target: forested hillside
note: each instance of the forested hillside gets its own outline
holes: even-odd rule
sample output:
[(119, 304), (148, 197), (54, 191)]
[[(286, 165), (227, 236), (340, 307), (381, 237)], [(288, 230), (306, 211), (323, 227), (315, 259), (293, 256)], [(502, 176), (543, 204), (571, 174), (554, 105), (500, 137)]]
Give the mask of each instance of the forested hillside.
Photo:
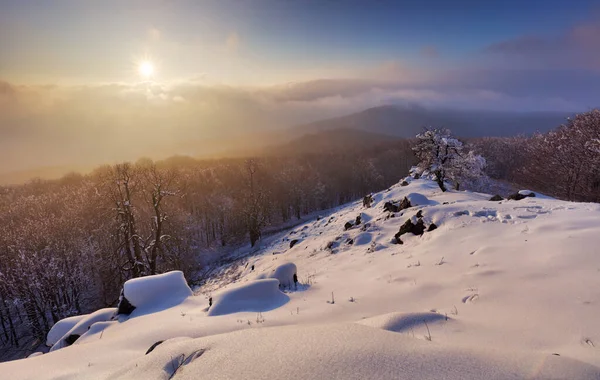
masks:
[(0, 188), (0, 345), (10, 353), (41, 343), (50, 327), (61, 318), (116, 304), (123, 281), (131, 278), (180, 268), (191, 281), (198, 280), (194, 275), (210, 257), (231, 251), (241, 244), (256, 244), (265, 230), (299, 219), (306, 214), (340, 205), (374, 191), (386, 188), (406, 174), (414, 159), (408, 141), (397, 141), (363, 149), (356, 145), (352, 150), (280, 157), (200, 161), (184, 157), (176, 157), (157, 163), (147, 160), (99, 168), (89, 175), (72, 174), (55, 181), (35, 181), (19, 186)]

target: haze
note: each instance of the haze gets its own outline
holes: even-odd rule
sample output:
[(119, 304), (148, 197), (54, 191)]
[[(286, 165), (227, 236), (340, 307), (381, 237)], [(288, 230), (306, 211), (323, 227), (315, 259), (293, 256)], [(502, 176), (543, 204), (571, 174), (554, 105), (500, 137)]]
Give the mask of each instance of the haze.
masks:
[(427, 107), (507, 111), (583, 111), (597, 105), (597, 90), (600, 86), (600, 37), (599, 10), (592, 1), (506, 1), (498, 2), (458, 1), (154, 1), (29, 1), (3, 0), (0, 4), (0, 175), (46, 167), (86, 168), (101, 163), (149, 157), (158, 158), (176, 154), (198, 156), (223, 155), (264, 141), (266, 132), (388, 104), (417, 104)]

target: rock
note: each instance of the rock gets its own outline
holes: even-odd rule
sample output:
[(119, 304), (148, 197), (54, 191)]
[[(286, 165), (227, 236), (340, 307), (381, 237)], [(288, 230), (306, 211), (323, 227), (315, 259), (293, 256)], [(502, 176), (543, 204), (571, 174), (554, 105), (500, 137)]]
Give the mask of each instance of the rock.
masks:
[(353, 239), (348, 239), (346, 242), (346, 244), (351, 245), (355, 242), (354, 241)]
[(425, 231), (425, 225), (422, 219), (423, 218), (419, 218), (417, 222), (411, 231), (414, 235), (423, 235), (423, 234)]
[(347, 230), (353, 227), (353, 223), (351, 222), (346, 222), (344, 226), (344, 230)]
[(76, 342), (78, 338), (79, 340), (80, 335), (76, 334), (72, 334), (70, 335), (64, 339), (65, 342), (67, 346), (69, 346)]
[(407, 199), (409, 198), (404, 197), (401, 203), (400, 202), (399, 210), (403, 210), (412, 207), (411, 202)]
[(399, 232), (394, 235), (397, 241), (399, 241), (401, 235), (408, 233), (412, 233), (415, 235), (423, 235), (425, 230), (425, 226), (422, 218), (419, 218), (416, 224), (409, 219), (401, 226)]
[(414, 173), (413, 176), (414, 179), (420, 179), (421, 175), (418, 173)]
[(501, 201), (505, 199), (501, 196), (499, 195), (495, 195), (488, 200), (490, 201)]
[(121, 295), (117, 309), (117, 314), (126, 315), (130, 315), (136, 308), (135, 306), (131, 304), (129, 300), (124, 296), (123, 292), (122, 290)]
[(510, 200), (520, 200), (524, 199), (528, 197), (535, 197), (535, 193), (528, 191), (521, 191), (516, 193), (515, 193), (508, 196), (507, 199)]
[(435, 223), (431, 223), (428, 228), (427, 231), (430, 232), (436, 230), (438, 228), (436, 224)]
[(361, 223), (361, 215), (359, 215), (356, 217), (355, 224), (356, 225), (360, 225)]
[(403, 180), (400, 184), (402, 187), (407, 186), (410, 184), (405, 180)]
[(417, 218), (421, 218), (423, 217), (422, 212), (422, 210), (419, 210), (416, 215)]
[(290, 243), (289, 247), (290, 249), (294, 247), (299, 241), (298, 239), (294, 239), (290, 241)]
[(368, 208), (370, 208), (373, 202), (372, 194), (370, 194), (364, 197), (363, 198), (363, 207)]
[(383, 206), (384, 211), (393, 212), (399, 212), (400, 210), (398, 206), (398, 205), (388, 201), (389, 202), (385, 202), (384, 207)]
[(164, 342), (165, 341), (161, 341), (163, 340), (155, 342), (146, 352), (145, 355), (147, 355), (153, 351), (157, 346)]

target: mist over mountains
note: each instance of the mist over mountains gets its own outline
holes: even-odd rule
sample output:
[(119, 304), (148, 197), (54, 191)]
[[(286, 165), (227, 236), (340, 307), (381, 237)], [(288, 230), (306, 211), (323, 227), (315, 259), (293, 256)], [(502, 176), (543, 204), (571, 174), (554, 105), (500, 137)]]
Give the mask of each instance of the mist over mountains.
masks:
[(463, 137), (473, 137), (492, 136), (497, 137), (548, 131), (564, 123), (569, 115), (562, 112), (512, 112), (473, 110), (434, 109), (413, 105), (403, 106), (395, 105), (387, 105), (371, 108), (346, 116), (322, 120), (296, 127), (299, 133), (312, 133), (343, 128), (349, 128), (405, 138), (412, 138), (426, 126), (443, 127), (451, 129), (456, 135)]
[[(426, 126), (450, 128), (456, 135), (464, 138), (487, 136), (507, 136), (548, 131), (564, 123), (570, 114), (562, 112), (516, 112), (431, 108), (411, 104), (407, 105), (387, 105), (370, 108), (352, 114), (291, 126), (281, 123), (279, 127), (263, 126), (249, 117), (247, 122), (237, 121), (238, 128), (213, 129), (211, 135), (201, 138), (202, 133), (191, 133), (192, 125), (185, 128), (186, 133), (180, 133), (180, 127), (174, 124), (170, 130), (166, 119), (160, 130), (150, 128), (145, 132), (141, 125), (134, 131), (110, 129), (105, 129), (102, 138), (78, 140), (77, 134), (69, 136), (69, 140), (61, 140), (60, 145), (54, 144), (51, 136), (40, 142), (38, 136), (27, 137), (27, 141), (14, 142), (5, 153), (9, 155), (0, 169), (0, 184), (20, 183), (33, 178), (57, 178), (71, 171), (85, 172), (99, 165), (127, 160), (134, 161), (140, 158), (162, 159), (175, 155), (185, 155), (198, 158), (214, 158), (306, 154), (346, 149), (357, 146), (367, 147), (401, 138), (412, 138)], [(40, 145), (40, 156), (32, 155), (27, 156), (27, 167), (18, 167), (19, 151), (17, 144), (32, 146)], [(196, 128), (205, 128), (199, 120)], [(58, 146), (62, 146), (58, 154), (53, 153)]]

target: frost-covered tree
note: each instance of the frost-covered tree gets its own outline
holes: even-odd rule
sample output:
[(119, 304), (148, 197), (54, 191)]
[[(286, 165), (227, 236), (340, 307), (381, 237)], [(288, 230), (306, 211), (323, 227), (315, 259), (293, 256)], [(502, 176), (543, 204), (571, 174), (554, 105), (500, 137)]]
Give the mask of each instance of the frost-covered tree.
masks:
[(417, 135), (417, 144), (412, 148), (418, 160), (417, 168), (420, 173), (428, 172), (433, 175), (441, 190), (446, 191), (447, 189), (445, 184), (446, 180), (452, 181), (457, 191), (462, 184), (473, 186), (480, 180), (485, 177), (484, 169), (485, 167), (485, 159), (481, 156), (467, 149), (461, 141), (454, 137), (449, 129), (438, 129), (426, 128), (423, 132)]
[(569, 119), (567, 123), (556, 129), (545, 134), (537, 134), (528, 140), (526, 152), (527, 156), (519, 181), (541, 191), (570, 200), (600, 201), (600, 110), (595, 109)]

